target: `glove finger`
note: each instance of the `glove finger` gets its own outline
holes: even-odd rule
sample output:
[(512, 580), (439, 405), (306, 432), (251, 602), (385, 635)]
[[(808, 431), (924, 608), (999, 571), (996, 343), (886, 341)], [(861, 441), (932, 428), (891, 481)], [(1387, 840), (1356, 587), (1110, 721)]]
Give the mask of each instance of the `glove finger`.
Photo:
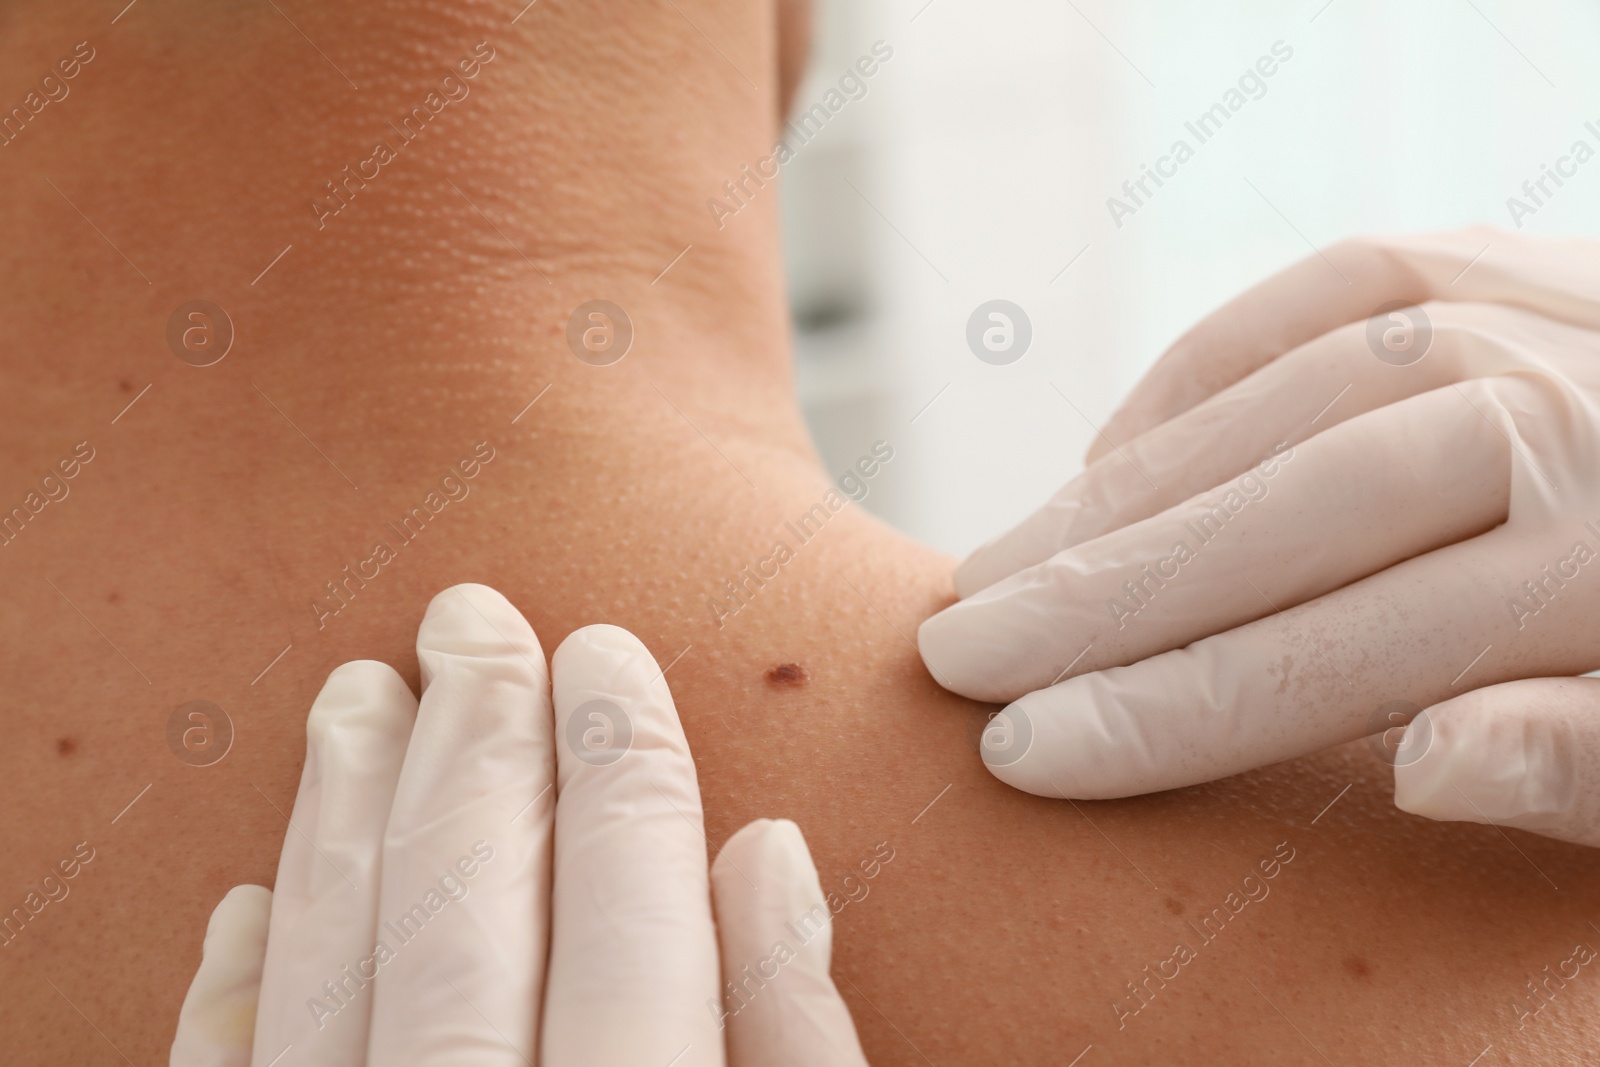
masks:
[(650, 653), (631, 633), (613, 626), (588, 626), (567, 637), (553, 657), (559, 779), (552, 945), (544, 1013), (544, 1067), (587, 1065), (618, 1067), (652, 1063), (720, 1067), (725, 1056), (716, 1020), (718, 953), (710, 902), (706, 848), (695, 767), (666, 682)]
[(727, 841), (711, 868), (711, 882), (719, 931), (724, 987), (721, 1018), (725, 1026), (729, 1062), (734, 1067), (865, 1067), (866, 1063), (849, 1011), (830, 976), (832, 917), (800, 828), (788, 820), (758, 820), (743, 827)]
[(1408, 726), (1395, 754), (1395, 803), (1404, 810), (1431, 818), (1512, 826), (1550, 837), (1591, 846), (1600, 846), (1600, 681), (1587, 678), (1538, 678), (1500, 684), (1471, 691), (1431, 707)]
[(1593, 286), (1598, 250), (1593, 241), (1537, 239), (1482, 227), (1441, 234), (1346, 241), (1301, 261), (1237, 297), (1192, 328), (1163, 355), (1107, 423), (1088, 451), (1090, 463), (1223, 389), (1294, 348), (1337, 327), (1369, 318), (1382, 306), (1394, 303), (1417, 304), (1432, 300), (1509, 304), (1588, 328), (1600, 327), (1600, 299)]
[(551, 836), (551, 788), (554, 778), (548, 674), (540, 644), (526, 620), (502, 595), (482, 585), (456, 585), (433, 598), (416, 638), (424, 691), (385, 833), (378, 938), (386, 959), (379, 968), (369, 1044), (371, 1063), (479, 1067), (525, 1065), (536, 1055), (537, 1015), (547, 945)]
[(270, 931), (255, 1030), (254, 1063), (265, 1066), (279, 1059), (280, 1067), (358, 1067), (364, 1063), (371, 996), (358, 964), (372, 955), (376, 925), (383, 832), (416, 710), (415, 696), (392, 668), (372, 660), (343, 663), (330, 674), (307, 717), (307, 754), (276, 877)]
[(922, 622), (918, 645), (931, 672), (944, 686), (973, 699), (1004, 702), (1078, 674), (1129, 664), (1295, 606), (1419, 554), (1483, 533), (1505, 520), (1510, 500), (1510, 446), (1505, 435), (1478, 413), (1491, 406), (1497, 380), (1431, 392), (1351, 419), (1261, 463), (1256, 469), (1154, 516), (1065, 551), (975, 594)]
[(209, 920), (202, 950), (202, 960), (183, 1002), (169, 1060), (170, 1067), (248, 1067), (267, 940), (272, 893), (263, 887), (243, 884), (230, 890), (215, 908)]
[(1458, 684), (1479, 685), (1530, 677), (1580, 674), (1594, 666), (1597, 623), (1590, 605), (1576, 593), (1553, 597), (1530, 621), (1506, 606), (1525, 578), (1551, 558), (1548, 533), (1521, 534), (1508, 526), (1403, 563), (1307, 603), (1128, 666), (1082, 675), (1021, 698), (993, 717), (980, 749), (991, 772), (1010, 785), (1042, 796), (1101, 799), (1146, 793), (1208, 781), (1352, 740), (1387, 725), (1390, 708), (1417, 710), (1456, 695)]
[(1384, 363), (1374, 355), (1364, 323), (1343, 327), (1313, 340), (1121, 447), (1120, 453), (1090, 466), (1023, 522), (972, 553), (956, 570), (955, 591), (964, 597), (1065, 550), (1157, 514), (1208, 489), (1245, 475), (1265, 457), (1337, 428), (1342, 422), (1448, 385), (1503, 374), (1534, 364), (1554, 340), (1569, 340), (1578, 331), (1528, 312), (1485, 304), (1429, 304), (1423, 311), (1432, 318), (1431, 334), (1412, 334), (1421, 354), (1415, 362), (1397, 366)]

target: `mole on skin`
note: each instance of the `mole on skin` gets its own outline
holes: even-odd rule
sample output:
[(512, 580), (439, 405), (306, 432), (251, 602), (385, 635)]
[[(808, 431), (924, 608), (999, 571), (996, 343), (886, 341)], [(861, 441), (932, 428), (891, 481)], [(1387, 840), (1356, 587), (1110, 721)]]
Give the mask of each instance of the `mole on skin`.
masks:
[(1358, 979), (1367, 979), (1371, 973), (1371, 966), (1366, 960), (1358, 956), (1349, 956), (1343, 962), (1345, 969), (1354, 977)]
[(766, 673), (765, 677), (770, 685), (786, 687), (800, 687), (806, 685), (809, 680), (809, 674), (803, 666), (793, 663), (786, 663), (770, 668)]

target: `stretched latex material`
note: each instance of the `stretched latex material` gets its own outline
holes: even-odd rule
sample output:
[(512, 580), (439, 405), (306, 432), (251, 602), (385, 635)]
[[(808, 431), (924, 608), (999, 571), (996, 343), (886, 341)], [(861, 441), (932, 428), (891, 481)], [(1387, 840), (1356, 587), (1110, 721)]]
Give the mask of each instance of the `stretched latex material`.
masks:
[[(488, 587), (464, 584), (435, 597), (418, 634), (424, 694), (419, 705), (393, 670), (373, 662), (348, 663), (332, 673), (307, 718), (308, 755), (280, 861), (276, 894), (252, 885), (231, 890), (211, 916), (201, 964), (184, 1004), (169, 1061), (176, 1067), (408, 1064), (634, 1064), (665, 1049), (661, 1064), (722, 1064), (730, 1046), (736, 1067), (859, 1060), (807, 1059), (813, 1047), (859, 1051), (848, 1012), (827, 978), (827, 938), (796, 964), (795, 980), (772, 986), (761, 1011), (729, 1015), (720, 1009), (719, 953), (694, 765), (661, 670), (636, 638), (616, 627), (589, 627), (572, 634), (556, 653), (554, 697), (537, 637), (514, 606)], [(821, 902), (816, 875), (798, 830), (763, 821), (731, 840), (724, 867), (738, 854), (744, 877), (717, 890), (722, 951), (742, 955), (770, 934), (775, 903)]]
[(831, 978), (832, 916), (799, 826), (787, 820), (759, 820), (744, 827), (728, 840), (712, 865), (711, 879), (718, 920), (723, 930), (721, 952), (730, 1061), (736, 1064), (757, 1063), (770, 1067), (865, 1067), (866, 1063), (847, 1010)]
[(254, 1031), (272, 898), (271, 891), (259, 886), (243, 885), (232, 888), (215, 909), (209, 920), (199, 968), (183, 1003), (170, 1061), (176, 1067), (249, 1067), (252, 1035)]
[[(342, 972), (372, 955), (376, 937), (383, 833), (417, 710), (417, 701), (394, 669), (374, 661), (354, 661), (333, 670), (308, 715), (306, 760), (280, 859), (272, 899), (272, 917), (255, 1032), (254, 1063), (267, 1064), (282, 1055), (277, 1067), (334, 1067), (363, 1062), (373, 996)], [(337, 999), (326, 996), (324, 982), (344, 983)], [(319, 1012), (307, 1006), (313, 998), (326, 1009)]]
[(1399, 745), (1399, 751), (1415, 750), (1416, 758), (1396, 761), (1394, 802), (1402, 809), (1432, 818), (1507, 825), (1600, 848), (1600, 795), (1595, 772), (1600, 766), (1600, 681), (1586, 678), (1542, 678), (1498, 684), (1463, 694), (1427, 710), (1426, 721), (1414, 720)]
[[(918, 638), (928, 668), (943, 685), (974, 698), (1010, 703), (985, 732), (984, 759), (1001, 780), (1044, 796), (1115, 797), (1199, 783), (1359, 737), (1414, 712), (1498, 681), (1577, 675), (1600, 665), (1600, 491), (1600, 246), (1471, 231), (1388, 243), (1357, 242), (1308, 259), (1224, 307), (1175, 346), (1119, 418), (1140, 433), (1119, 439), (1036, 513), (971, 556), (955, 575), (960, 602), (925, 622)], [(1421, 297), (1432, 341), (1417, 359), (1380, 358), (1371, 337), (1390, 325), (1386, 305)], [(1460, 774), (1505, 775), (1500, 748), (1454, 764)], [(1572, 837), (1559, 818), (1548, 818), (1541, 832)]]
[(716, 1067), (724, 1062), (723, 1041), (707, 1002), (716, 1000), (718, 960), (708, 881), (708, 858), (695, 768), (663, 674), (645, 647), (629, 632), (613, 626), (588, 626), (572, 634), (559, 646), (553, 661), (558, 752), (555, 894), (543, 1062), (548, 1067), (590, 1064), (676, 1063), (680, 1067)]
[(1442, 233), (1352, 238), (1305, 258), (1243, 294), (1197, 324), (1169, 348), (1108, 421), (1091, 446), (1086, 460), (1091, 463), (1150, 429), (1187, 410), (1291, 350), (1342, 325), (1368, 317), (1376, 307), (1393, 302), (1421, 304), (1431, 301), (1494, 303), (1523, 308), (1549, 318), (1580, 325), (1594, 324), (1600, 297), (1596, 291), (1591, 244), (1582, 240), (1531, 239), (1486, 226)]
[(470, 584), (446, 590), (431, 602), (417, 636), (423, 695), (384, 831), (378, 931), (395, 953), (374, 987), (368, 1062), (513, 1067), (526, 1064), (535, 1047), (548, 930), (553, 806), (547, 790), (554, 764), (548, 673), (540, 643), (523, 617), (500, 593)]

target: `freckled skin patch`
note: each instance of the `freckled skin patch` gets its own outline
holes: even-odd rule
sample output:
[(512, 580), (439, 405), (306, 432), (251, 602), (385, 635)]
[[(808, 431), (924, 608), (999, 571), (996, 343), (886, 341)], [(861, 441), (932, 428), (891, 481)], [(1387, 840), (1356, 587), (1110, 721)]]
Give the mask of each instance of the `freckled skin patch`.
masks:
[(1168, 911), (1175, 916), (1181, 916), (1184, 911), (1184, 905), (1182, 901), (1174, 897), (1168, 896), (1165, 900), (1165, 905)]
[(1343, 959), (1343, 965), (1346, 971), (1358, 980), (1365, 980), (1371, 977), (1371, 966), (1366, 960), (1358, 956), (1351, 956)]
[(111, 604), (116, 604), (120, 602), (121, 598), (120, 592), (113, 591), (108, 594), (107, 602)]
[(765, 676), (768, 683), (775, 686), (784, 687), (800, 687), (806, 685), (809, 680), (809, 673), (801, 665), (793, 663), (785, 663), (771, 668), (767, 671)]
[(61, 757), (68, 757), (72, 755), (77, 751), (78, 743), (72, 738), (64, 737), (57, 740), (56, 745), (56, 750)]

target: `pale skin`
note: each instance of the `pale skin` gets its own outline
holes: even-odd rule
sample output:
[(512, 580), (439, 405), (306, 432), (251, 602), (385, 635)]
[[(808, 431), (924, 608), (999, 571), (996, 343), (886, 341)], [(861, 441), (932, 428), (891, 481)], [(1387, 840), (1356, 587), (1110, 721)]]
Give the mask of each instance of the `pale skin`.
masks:
[[(605, 620), (637, 633), (668, 673), (699, 768), (710, 850), (753, 817), (791, 817), (806, 831), (825, 888), (840, 894), (833, 969), (874, 1064), (1052, 1062), (1143, 1063), (1181, 1053), (1186, 1062), (1467, 1064), (1581, 1062), (1600, 998), (1588, 965), (1538, 1001), (1524, 985), (1570, 965), (1576, 943), (1600, 946), (1600, 856), (1577, 847), (1488, 827), (1433, 824), (1393, 810), (1389, 770), (1363, 743), (1194, 789), (1127, 801), (1069, 804), (1019, 794), (989, 777), (974, 749), (988, 710), (939, 689), (906, 638), (952, 598), (949, 561), (846, 506), (736, 613), (718, 620), (706, 602), (830, 490), (792, 397), (774, 188), (762, 189), (720, 230), (704, 205), (743, 165), (771, 154), (778, 105), (777, 17), (771, 7), (714, 0), (589, 5), (543, 0), (512, 22), (520, 4), (210, 6), (141, 3), (126, 12), (80, 2), (8, 8), (0, 41), (0, 103), (9, 108), (83, 39), (96, 55), (0, 154), (6, 314), (0, 321), (0, 507), (12, 508), (81, 440), (96, 454), (1, 553), (0, 661), (8, 686), (0, 791), (8, 818), (0, 864), (0, 908), (10, 911), (84, 840), (95, 855), (0, 951), (0, 1045), (15, 1064), (163, 1062), (211, 906), (235, 883), (270, 884), (302, 760), (304, 713), (331, 668), (352, 658), (382, 659), (414, 678), (414, 626), (430, 596), (456, 581), (491, 583), (523, 611), (548, 649), (578, 626)], [(320, 226), (310, 202), (485, 40), (494, 53), (421, 134)], [(311, 606), (400, 519), (485, 440), (495, 457), (333, 615)], [(224, 306), (238, 333), (232, 352), (213, 367), (186, 366), (165, 345), (172, 309), (199, 297)], [(571, 309), (594, 298), (622, 305), (637, 331), (632, 351), (609, 368), (580, 363), (565, 343)], [(194, 768), (168, 749), (168, 717), (191, 699), (225, 708), (237, 734), (225, 760)], [(1205, 940), (1202, 917), (1247, 894), (1246, 875), (1268, 890)], [(1179, 941), (1195, 956), (1136, 996), (1125, 985), (1166, 969)], [(895, 857), (864, 882), (859, 865), (883, 841)]]

